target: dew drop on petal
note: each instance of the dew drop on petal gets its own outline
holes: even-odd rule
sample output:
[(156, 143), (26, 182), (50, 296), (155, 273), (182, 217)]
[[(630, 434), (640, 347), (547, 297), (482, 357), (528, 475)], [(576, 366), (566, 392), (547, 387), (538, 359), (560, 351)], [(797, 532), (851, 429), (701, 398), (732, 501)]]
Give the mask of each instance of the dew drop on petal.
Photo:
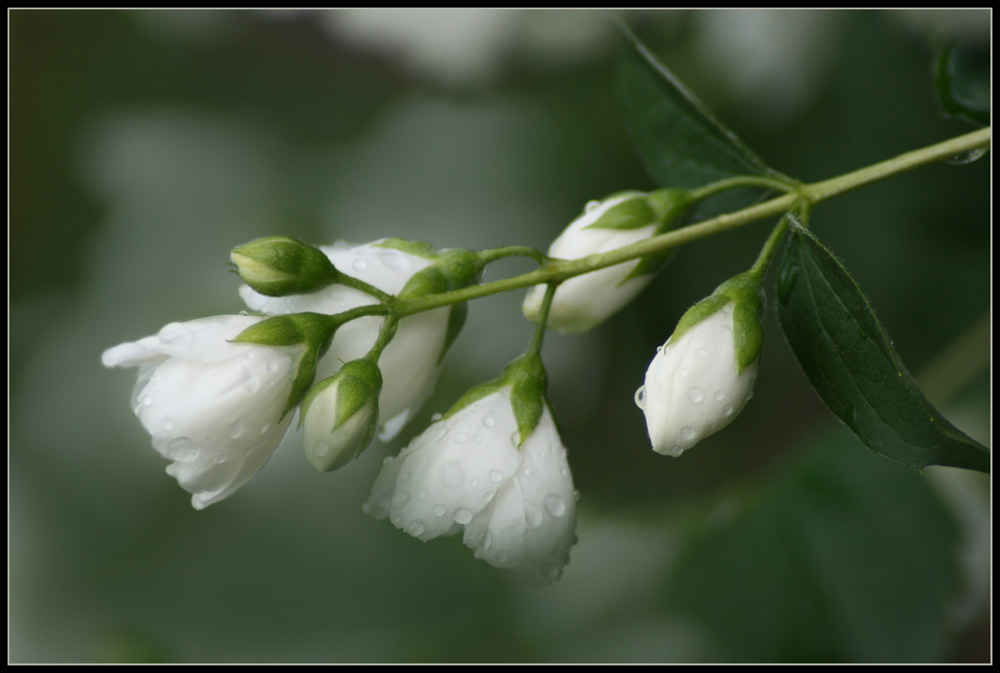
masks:
[(699, 403), (703, 400), (704, 396), (703, 390), (696, 386), (694, 386), (688, 389), (687, 394), (688, 399), (693, 403)]
[(466, 442), (470, 438), (469, 434), (459, 432), (454, 437), (454, 442), (457, 444), (461, 444)]
[(689, 375), (689, 371), (686, 369), (680, 369), (677, 375), (681, 378), (685, 378)]
[(705, 348), (700, 348), (696, 349), (695, 354), (698, 357), (703, 358), (707, 356), (708, 352)]
[(243, 381), (243, 386), (249, 393), (254, 394), (261, 388), (261, 381), (255, 376), (247, 373)]
[(431, 420), (432, 422), (436, 422), (442, 419), (444, 415), (440, 413), (436, 413), (432, 415)]
[(399, 475), (399, 480), (404, 481), (408, 480), (411, 476), (411, 472), (408, 470), (402, 470)]
[(280, 367), (280, 363), (273, 360), (267, 363), (266, 368), (269, 372), (274, 373), (278, 372)]
[(186, 462), (192, 461), (196, 459), (198, 455), (198, 450), (191, 438), (185, 436), (181, 436), (173, 439), (169, 442), (168, 447), (169, 457), (175, 461)]
[(694, 427), (688, 426), (683, 426), (680, 432), (682, 439), (689, 441), (696, 437), (697, 432)]
[(267, 433), (270, 429), (270, 425), (266, 420), (260, 424), (258, 431), (258, 435), (263, 435)]
[(487, 417), (483, 419), (483, 425), (488, 428), (492, 428), (495, 424), (495, 420), (491, 416), (487, 416)]
[(457, 508), (454, 513), (454, 519), (456, 523), (463, 525), (467, 524), (472, 521), (473, 515), (470, 509), (464, 508)]
[(527, 524), (530, 529), (537, 529), (542, 525), (543, 519), (543, 515), (541, 511), (535, 508), (528, 508), (526, 512), (526, 518)]
[(645, 401), (645, 386), (641, 386), (636, 390), (634, 398), (635, 403), (640, 409), (644, 409)]
[(330, 444), (326, 442), (321, 440), (314, 443), (313, 448), (313, 452), (316, 456), (321, 458), (326, 456), (330, 453), (331, 449)]
[(503, 481), (504, 475), (502, 471), (494, 469), (489, 472), (489, 477), (492, 482), (498, 484)]
[(169, 418), (164, 418), (162, 423), (162, 427), (164, 431), (170, 431), (175, 427), (175, 423), (172, 419), (168, 417)]
[(420, 489), (417, 493), (417, 498), (422, 501), (426, 500), (428, 496), (429, 495), (427, 490), (425, 489)]
[(387, 467), (394, 460), (394, 456), (388, 456), (383, 459), (382, 464), (383, 467)]
[(256, 354), (255, 352), (251, 350), (246, 353), (244, 357), (248, 360), (255, 360), (256, 358)]
[(486, 491), (484, 494), (484, 502), (489, 502), (495, 497), (496, 491), (490, 490), (491, 491)]
[(506, 551), (502, 550), (498, 550), (495, 556), (496, 561), (499, 563), (504, 563), (508, 560), (508, 555)]
[(516, 430), (511, 436), (510, 440), (514, 448), (519, 448), (520, 444), (520, 433)]
[(488, 530), (485, 535), (482, 547), (484, 550), (488, 550), (492, 546), (493, 540), (492, 535)]
[(478, 479), (471, 479), (470, 482), (470, 486), (474, 487), (473, 488), (477, 487), (479, 483)]
[(449, 428), (442, 428), (441, 430), (435, 438), (435, 442), (439, 442), (445, 438), (449, 433)]
[(593, 200), (586, 203), (585, 207), (585, 211), (588, 212), (600, 206), (601, 202), (597, 200)]
[(437, 517), (442, 517), (447, 513), (447, 508), (442, 504), (436, 504), (432, 509), (432, 513)]
[(425, 526), (422, 522), (418, 520), (414, 520), (407, 525), (405, 531), (409, 534), (415, 537), (418, 537), (423, 534), (425, 530)]
[(357, 271), (362, 271), (368, 268), (368, 264), (364, 259), (356, 258), (352, 264), (352, 268)]
[(443, 463), (439, 470), (439, 479), (442, 485), (447, 488), (457, 488), (461, 486), (464, 480), (464, 471), (460, 463), (455, 460), (448, 460)]
[(725, 396), (725, 392), (721, 390), (717, 391), (714, 395), (714, 399), (718, 401), (724, 400)]
[(540, 572), (544, 579), (551, 581), (557, 579), (560, 574), (560, 567), (554, 563), (547, 563), (541, 567)]
[(730, 405), (726, 405), (723, 407), (723, 411), (725, 415), (731, 415), (733, 410), (732, 406)]
[(579, 490), (574, 490), (574, 500), (575, 502), (579, 502), (581, 495)]
[(237, 439), (245, 432), (245, 426), (242, 420), (239, 419), (232, 422), (227, 428), (227, 434), (230, 439)]
[(140, 403), (144, 406), (149, 406), (153, 404), (153, 401), (151, 397), (147, 395), (140, 397)]
[(566, 504), (562, 497), (556, 494), (547, 494), (543, 500), (543, 505), (548, 513), (554, 517), (561, 517), (566, 511)]
[(409, 502), (410, 496), (408, 492), (403, 491), (395, 493), (392, 498), (391, 504), (393, 508), (402, 508)]

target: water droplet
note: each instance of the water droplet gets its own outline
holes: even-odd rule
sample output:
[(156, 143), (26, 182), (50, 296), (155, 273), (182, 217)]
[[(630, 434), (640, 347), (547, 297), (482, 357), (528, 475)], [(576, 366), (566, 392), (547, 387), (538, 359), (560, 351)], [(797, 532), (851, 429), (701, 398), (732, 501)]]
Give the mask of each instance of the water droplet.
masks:
[(227, 427), (227, 434), (230, 439), (237, 439), (245, 432), (245, 426), (242, 420), (237, 419)]
[(394, 456), (388, 456), (384, 458), (382, 462), (382, 466), (385, 467), (389, 465), (394, 460)]
[(331, 449), (330, 444), (326, 442), (321, 440), (314, 443), (313, 448), (313, 452), (316, 456), (321, 458), (326, 456), (330, 453)]
[(479, 482), (479, 480), (477, 479), (471, 479), (470, 482), (470, 486), (472, 486), (474, 488), (478, 486)]
[(725, 392), (720, 390), (715, 393), (714, 394), (714, 399), (718, 401), (724, 400), (725, 396)]
[(559, 564), (549, 563), (542, 566), (540, 570), (541, 575), (546, 579), (552, 581), (558, 578), (561, 572)]
[(575, 502), (579, 502), (581, 495), (579, 490), (574, 490), (574, 500)]
[(278, 371), (280, 367), (280, 363), (273, 360), (267, 363), (266, 368), (269, 372), (274, 373)]
[(385, 250), (380, 255), (380, 259), (385, 266), (391, 270), (400, 273), (406, 272), (410, 270), (410, 264), (406, 255), (400, 251), (394, 250)]
[(260, 389), (261, 385), (260, 380), (256, 376), (246, 373), (243, 382), (243, 386), (249, 393), (254, 394)]
[(461, 525), (468, 524), (472, 519), (473, 515), (470, 509), (464, 508), (457, 508), (454, 513), (454, 518), (455, 522)]
[(663, 352), (664, 348), (664, 346), (660, 345), (662, 346), (657, 346), (656, 351), (659, 354)]
[(543, 500), (543, 505), (548, 513), (554, 517), (561, 517), (566, 511), (566, 504), (561, 496), (554, 494), (547, 494)]
[(411, 476), (411, 472), (408, 470), (404, 470), (400, 472), (399, 479), (402, 481), (408, 480)]
[(270, 429), (270, 425), (266, 420), (260, 424), (258, 431), (258, 435), (263, 435), (267, 433)]
[(409, 492), (401, 491), (393, 495), (391, 503), (393, 508), (402, 508), (409, 502), (410, 496)]
[(497, 484), (501, 483), (504, 479), (504, 475), (502, 471), (494, 469), (489, 472), (489, 477), (492, 482)]
[(454, 442), (457, 444), (461, 444), (466, 442), (470, 438), (469, 434), (459, 432), (454, 437)]
[(256, 358), (256, 352), (255, 352), (251, 350), (246, 353), (244, 357), (248, 360), (255, 360)]
[(352, 264), (353, 269), (357, 271), (362, 271), (368, 268), (368, 263), (364, 259), (356, 258)]
[(593, 200), (586, 203), (585, 208), (585, 212), (589, 212), (600, 206), (601, 202), (597, 200)]
[(442, 428), (438, 434), (435, 439), (436, 442), (439, 442), (445, 438), (449, 433), (449, 428)]
[(681, 437), (686, 440), (691, 440), (695, 438), (698, 432), (693, 427), (689, 426), (683, 426), (680, 432)]
[(479, 444), (481, 444), (484, 440), (484, 436), (481, 434), (476, 434), (473, 438), (473, 442)]
[(503, 550), (498, 550), (495, 556), (496, 561), (501, 564), (506, 562), (508, 558), (508, 553)]
[(417, 498), (422, 501), (426, 500), (428, 496), (428, 491), (425, 489), (420, 489), (417, 493)]
[(955, 165), (961, 165), (971, 163), (985, 155), (988, 150), (984, 148), (977, 148), (966, 153), (957, 155), (948, 160), (947, 163)]
[(527, 524), (530, 529), (536, 529), (541, 526), (544, 518), (542, 512), (535, 508), (527, 508), (526, 515)]
[(702, 358), (706, 357), (708, 353), (706, 349), (704, 348), (698, 348), (695, 352), (695, 356)]
[(679, 457), (684, 452), (684, 447), (680, 445), (674, 445), (668, 452), (668, 454), (674, 457)]
[(432, 512), (435, 517), (442, 517), (447, 513), (447, 508), (442, 504), (437, 504), (432, 508)]
[(645, 386), (641, 386), (641, 387), (637, 389), (634, 397), (635, 403), (640, 409), (644, 409), (645, 399)]
[(487, 417), (483, 419), (483, 425), (488, 428), (492, 428), (495, 424), (495, 420), (492, 417), (488, 416)]
[(442, 419), (444, 415), (440, 413), (436, 413), (432, 415), (431, 420), (432, 422), (436, 422)]
[(151, 397), (147, 395), (144, 396), (140, 398), (140, 403), (144, 406), (148, 406), (152, 405), (153, 401)]
[(730, 405), (726, 405), (723, 407), (723, 411), (725, 415), (731, 415), (734, 408)]
[(464, 471), (460, 463), (455, 460), (448, 460), (443, 463), (439, 470), (439, 479), (442, 485), (447, 488), (457, 488), (461, 486), (464, 481)]
[(418, 537), (423, 534), (425, 530), (425, 526), (422, 522), (418, 520), (414, 520), (407, 525), (405, 530), (409, 534), (415, 537)]
[(162, 423), (162, 427), (164, 431), (169, 431), (173, 429), (175, 425), (174, 421), (170, 418), (164, 418)]
[(519, 448), (520, 444), (520, 433), (516, 430), (511, 436), (510, 440), (514, 448)]
[(484, 502), (489, 502), (495, 497), (496, 491), (490, 490), (491, 491), (486, 491), (484, 494)]
[(487, 531), (484, 538), (483, 545), (483, 550), (488, 550), (492, 545), (493, 541), (492, 534), (488, 531)]
[(184, 462), (189, 462), (195, 460), (198, 456), (198, 450), (191, 438), (184, 436), (180, 436), (171, 440), (168, 445), (168, 456), (175, 461)]
[(678, 375), (681, 378), (685, 378), (689, 375), (689, 371), (686, 369), (683, 369), (679, 370)]
[(695, 386), (688, 389), (687, 394), (688, 399), (693, 403), (700, 403), (704, 397), (704, 393), (699, 387)]

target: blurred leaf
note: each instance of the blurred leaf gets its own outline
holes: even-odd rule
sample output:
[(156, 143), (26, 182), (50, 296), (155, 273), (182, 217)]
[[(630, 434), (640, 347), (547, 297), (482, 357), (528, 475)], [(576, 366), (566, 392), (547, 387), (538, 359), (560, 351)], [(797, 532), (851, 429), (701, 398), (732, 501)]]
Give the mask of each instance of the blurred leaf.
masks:
[(960, 117), (982, 125), (990, 124), (991, 90), (990, 80), (991, 72), (991, 58), (988, 50), (957, 48), (947, 48), (941, 50), (937, 56), (934, 75), (936, 95), (946, 115)]
[[(628, 43), (622, 50), (618, 61), (617, 90), (633, 140), (650, 176), (660, 187), (696, 188), (719, 180), (742, 175), (781, 175), (764, 163), (734, 132), (729, 129), (652, 54), (626, 26), (622, 25), (622, 32)], [(760, 197), (760, 190), (740, 190), (726, 192), (724, 209), (734, 210), (752, 203)]]
[(858, 285), (831, 253), (803, 228), (797, 226), (792, 232), (778, 281), (779, 315), (784, 332), (806, 376), (830, 409), (874, 452), (917, 469), (930, 465), (944, 465), (990, 472), (990, 451), (949, 423), (926, 398), (905, 368)]
[(822, 439), (770, 489), (756, 508), (708, 537), (680, 564), (669, 594), (672, 605), (711, 630), (717, 642), (712, 656), (720, 661), (935, 662), (946, 656), (945, 608), (956, 584), (955, 530), (949, 518), (920, 475), (856, 449), (855, 440), (840, 428)]

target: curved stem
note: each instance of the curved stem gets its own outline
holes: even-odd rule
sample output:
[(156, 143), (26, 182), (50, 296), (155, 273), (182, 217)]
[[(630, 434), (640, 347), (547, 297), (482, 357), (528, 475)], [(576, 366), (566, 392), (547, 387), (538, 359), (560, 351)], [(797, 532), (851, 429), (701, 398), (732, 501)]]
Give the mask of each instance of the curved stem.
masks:
[(541, 305), (539, 315), (532, 340), (526, 353), (530, 355), (540, 355), (542, 343), (545, 335), (548, 317), (553, 298), (557, 287), (557, 283), (550, 283), (547, 287)]
[[(617, 249), (572, 260), (553, 259), (541, 269), (518, 276), (448, 292), (397, 302), (393, 308), (400, 317), (485, 296), (545, 283), (557, 283), (572, 277), (672, 248), (749, 224), (758, 220), (785, 214), (802, 201), (810, 209), (816, 204), (849, 191), (924, 165), (963, 156), (972, 151), (990, 148), (991, 128), (987, 127), (934, 145), (903, 154), (897, 157), (827, 180), (795, 187), (789, 184), (783, 187), (793, 191), (765, 202), (678, 229)], [(752, 184), (741, 180), (740, 185)]]
[(542, 268), (548, 263), (549, 259), (546, 255), (533, 248), (525, 246), (508, 246), (504, 247), (485, 250), (478, 253), (481, 260), (487, 264), (500, 259), (509, 257), (518, 256), (527, 257), (537, 262)]

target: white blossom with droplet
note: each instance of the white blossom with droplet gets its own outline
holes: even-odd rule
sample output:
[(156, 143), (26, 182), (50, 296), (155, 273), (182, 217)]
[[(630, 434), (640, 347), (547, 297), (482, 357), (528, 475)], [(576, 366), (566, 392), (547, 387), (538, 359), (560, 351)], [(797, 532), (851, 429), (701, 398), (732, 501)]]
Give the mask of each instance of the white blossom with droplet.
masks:
[(658, 351), (647, 370), (644, 385), (636, 392), (636, 404), (644, 411), (648, 432), (654, 451), (665, 455), (678, 456), (704, 438), (720, 430), (734, 420), (752, 396), (753, 388), (759, 365), (759, 357), (738, 373), (737, 366), (733, 319), (734, 304), (729, 303), (686, 331), (676, 340), (672, 337)]
[[(561, 333), (578, 333), (592, 329), (623, 307), (648, 285), (655, 276), (648, 274), (628, 278), (640, 261), (636, 259), (575, 277), (562, 282), (556, 291), (549, 312), (547, 326)], [(591, 228), (606, 211), (627, 200), (636, 198), (637, 193), (630, 192), (604, 201), (592, 201), (586, 207), (584, 213), (570, 224), (553, 242), (547, 252), (550, 257), (562, 259), (576, 259), (612, 250), (650, 238), (656, 232), (657, 222), (635, 229)], [(530, 289), (523, 303), (523, 312), (531, 320), (538, 320), (546, 286), (538, 285)]]
[(258, 317), (231, 315), (168, 324), (157, 334), (105, 350), (101, 360), (106, 367), (141, 367), (133, 394), (133, 410), (151, 437), (154, 449), (173, 462), (166, 469), (184, 489), (192, 493), (192, 504), (197, 510), (224, 499), (248, 482), (270, 458), (287, 430), (292, 414), (282, 416), (291, 390), (302, 346), (278, 347), (229, 342), (244, 330), (262, 319)]
[[(385, 441), (394, 437), (430, 395), (438, 374), (438, 361), (445, 342), (450, 306), (404, 317), (399, 323), (396, 334), (378, 360), (384, 382), (378, 404), (384, 427), (379, 437)], [(354, 247), (343, 243), (320, 247), (338, 270), (368, 283), (389, 294), (398, 294), (414, 274), (430, 265), (433, 260), (392, 248), (381, 247), (375, 242)], [(286, 314), (300, 312), (317, 312), (331, 315), (364, 305), (375, 304), (379, 300), (359, 290), (335, 284), (311, 294), (267, 297), (246, 286), (240, 287), (240, 295), (250, 309), (267, 314)], [(331, 345), (317, 365), (316, 380), (322, 380), (335, 374), (343, 363), (362, 358), (374, 346), (383, 318), (371, 316), (356, 319), (339, 328)]]
[(464, 530), (463, 542), (480, 558), (495, 566), (512, 570), (527, 583), (542, 586), (558, 580), (575, 539), (576, 499), (566, 454), (547, 404), (533, 433), (518, 447), (518, 428), (512, 408), (509, 387), (505, 387), (434, 423), (395, 458), (385, 464), (374, 485), (366, 510), (378, 519), (388, 518), (394, 526), (424, 541)]

